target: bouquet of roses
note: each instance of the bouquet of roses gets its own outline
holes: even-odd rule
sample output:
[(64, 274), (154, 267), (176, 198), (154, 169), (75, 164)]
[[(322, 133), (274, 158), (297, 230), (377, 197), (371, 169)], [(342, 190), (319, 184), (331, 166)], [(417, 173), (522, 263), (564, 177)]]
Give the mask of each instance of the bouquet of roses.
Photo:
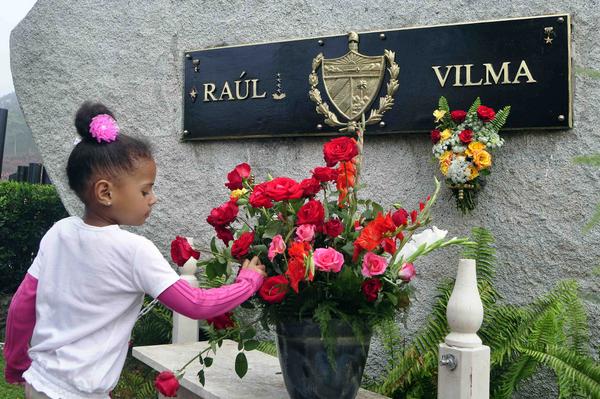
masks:
[(416, 274), (415, 263), (419, 257), (449, 245), (469, 243), (466, 239), (445, 239), (447, 232), (436, 227), (424, 228), (431, 222), (430, 209), (436, 199), (440, 185), (437, 179), (434, 193), (413, 209), (407, 209), (396, 203), (386, 208), (369, 199), (359, 199), (358, 195), (363, 143), (362, 131), (358, 131), (356, 138), (343, 136), (332, 139), (323, 146), (325, 165), (315, 167), (307, 178), (297, 181), (288, 177), (277, 177), (258, 182), (247, 163), (238, 164), (227, 176), (226, 186), (230, 191), (227, 201), (212, 210), (206, 221), (214, 227), (216, 235), (211, 241), (209, 258), (198, 261), (206, 277), (205, 285), (214, 287), (230, 282), (236, 275), (231, 265), (253, 256), (258, 256), (266, 267), (268, 276), (259, 291), (259, 295), (241, 306), (257, 311), (257, 319), (248, 323), (232, 313), (221, 316), (217, 322), (211, 320), (210, 339), (213, 350), (225, 337), (239, 341), (240, 352), (236, 361), (236, 370), (241, 377), (248, 368), (242, 351), (257, 348), (253, 325), (260, 321), (264, 327), (286, 320), (312, 319), (319, 323), (323, 337), (327, 343), (328, 320), (338, 319), (350, 324), (355, 332), (370, 330), (381, 322), (393, 320), (396, 314), (409, 305), (410, 282)]
[(490, 174), (490, 168), (492, 164), (492, 157), (489, 150), (501, 147), (505, 143), (498, 133), (505, 123), (510, 111), (510, 106), (505, 107), (497, 113), (492, 108), (482, 105), (478, 97), (466, 113), (464, 110), (450, 110), (447, 100), (441, 96), (438, 108), (433, 113), (437, 127), (431, 132), (431, 139), (433, 143), (433, 153), (439, 162), (440, 171), (446, 178), (446, 182), (456, 198), (457, 207), (464, 213), (473, 210), (476, 204), (476, 193), (482, 186), (482, 177)]

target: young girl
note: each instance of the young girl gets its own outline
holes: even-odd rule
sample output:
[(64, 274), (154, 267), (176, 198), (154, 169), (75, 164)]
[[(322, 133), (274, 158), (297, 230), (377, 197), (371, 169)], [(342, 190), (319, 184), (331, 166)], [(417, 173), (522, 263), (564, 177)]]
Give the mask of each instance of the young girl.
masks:
[(8, 315), (4, 353), (6, 362), (5, 377), (9, 383), (25, 383), (26, 398), (79, 399), (105, 399), (116, 385), (126, 357), (131, 332), (146, 292), (174, 311), (195, 319), (211, 318), (231, 310), (246, 300), (258, 290), (265, 275), (264, 266), (255, 258), (245, 261), (236, 282), (232, 285), (206, 290), (193, 288), (178, 276), (153, 243), (146, 238), (121, 229), (119, 225), (143, 225), (157, 199), (152, 190), (157, 168), (147, 143), (120, 133), (111, 110), (100, 104), (84, 103), (76, 114), (75, 125), (82, 139), (71, 152), (67, 166), (68, 183), (85, 205), (85, 217), (68, 217), (56, 223), (41, 240), (38, 254), (12, 300)]

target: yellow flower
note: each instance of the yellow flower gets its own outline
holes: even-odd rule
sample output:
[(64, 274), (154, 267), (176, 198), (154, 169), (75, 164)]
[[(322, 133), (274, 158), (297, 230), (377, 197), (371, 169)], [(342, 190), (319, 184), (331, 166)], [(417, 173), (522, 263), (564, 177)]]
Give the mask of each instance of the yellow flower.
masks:
[(439, 161), (440, 169), (444, 176), (445, 175), (446, 175), (448, 171), (448, 169), (451, 163), (452, 163), (453, 153), (452, 151), (446, 151), (440, 156)]
[(433, 112), (433, 116), (435, 117), (435, 122), (439, 122), (444, 116), (446, 113), (446, 111), (438, 109), (437, 109)]
[(247, 193), (247, 189), (243, 188), (242, 189), (238, 189), (231, 191), (230, 196), (231, 199), (236, 200), (240, 197)]
[(472, 180), (478, 177), (479, 173), (476, 167), (472, 166), (469, 166), (469, 169), (471, 173), (469, 177), (469, 180)]
[(465, 152), (466, 155), (471, 157), (475, 157), (477, 153), (478, 153), (486, 148), (485, 144), (481, 143), (482, 142), (473, 141), (468, 145), (468, 149)]
[(450, 138), (452, 135), (451, 129), (445, 129), (445, 130), (441, 132), (440, 136), (440, 140), (443, 141), (444, 141)]
[(490, 167), (492, 163), (492, 159), (491, 154), (484, 150), (482, 150), (475, 154), (473, 161), (475, 164), (480, 170), (483, 169)]

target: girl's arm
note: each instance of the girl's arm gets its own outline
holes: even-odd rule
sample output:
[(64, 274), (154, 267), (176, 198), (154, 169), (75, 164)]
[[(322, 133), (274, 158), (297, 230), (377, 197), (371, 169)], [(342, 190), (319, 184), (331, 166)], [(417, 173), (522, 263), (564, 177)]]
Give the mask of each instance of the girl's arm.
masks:
[(241, 269), (235, 283), (217, 288), (207, 289), (193, 288), (184, 280), (180, 279), (165, 290), (156, 298), (163, 304), (176, 312), (193, 319), (203, 319), (212, 318), (227, 312), (238, 306), (252, 296), (261, 286), (264, 278), (259, 272), (249, 269)]
[(22, 375), (29, 367), (31, 362), (27, 352), (35, 324), (36, 319), (35, 308), (38, 279), (27, 273), (24, 279), (13, 297), (9, 308), (6, 329), (4, 351), (4, 355), (6, 363), (5, 374), (6, 381), (10, 383), (24, 383)]

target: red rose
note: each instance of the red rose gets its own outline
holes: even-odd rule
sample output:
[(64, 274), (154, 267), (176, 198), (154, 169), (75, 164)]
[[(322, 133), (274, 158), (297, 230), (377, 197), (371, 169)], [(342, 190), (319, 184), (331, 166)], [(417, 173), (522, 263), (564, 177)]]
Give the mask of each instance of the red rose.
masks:
[(379, 292), (384, 284), (378, 279), (374, 278), (372, 279), (366, 280), (362, 283), (361, 288), (363, 293), (365, 297), (368, 302), (372, 302), (376, 300)]
[(233, 318), (233, 312), (228, 312), (222, 315), (212, 318), (206, 320), (208, 324), (212, 325), (215, 329), (219, 330), (236, 327)]
[(199, 259), (200, 253), (192, 248), (188, 241), (185, 237), (177, 236), (171, 243), (171, 257), (174, 263), (181, 267), (185, 264), (190, 257), (195, 257), (193, 258)]
[(227, 244), (234, 239), (233, 233), (227, 228), (222, 226), (216, 226), (215, 229), (217, 234), (217, 238), (221, 239), (224, 243), (225, 245), (229, 245)]
[(172, 371), (161, 371), (157, 376), (154, 382), (154, 386), (160, 393), (166, 397), (176, 397), (180, 385), (178, 380)]
[(255, 186), (254, 187), (252, 192), (249, 197), (249, 202), (252, 207), (259, 208), (263, 207), (268, 208), (272, 208), (273, 204), (271, 199), (265, 195), (266, 183), (262, 183)]
[(461, 110), (454, 110), (456, 111), (451, 111), (451, 117), (454, 122), (458, 123), (462, 123), (465, 119), (467, 114), (465, 111)]
[(285, 177), (278, 177), (274, 179), (265, 183), (265, 189), (264, 194), (269, 198), (275, 201), (280, 201), (284, 200), (297, 199), (301, 198), (303, 194), (303, 190), (300, 186), (295, 180)]
[(265, 279), (259, 291), (259, 295), (268, 303), (278, 303), (282, 302), (285, 296), (289, 289), (289, 283), (287, 279), (284, 275), (277, 275)]
[(250, 245), (254, 242), (254, 232), (244, 232), (238, 239), (234, 241), (231, 249), (231, 253), (233, 257), (240, 259), (248, 253)]
[(358, 148), (355, 140), (348, 137), (342, 136), (343, 137), (334, 138), (323, 146), (324, 159), (325, 159), (327, 166), (331, 167), (341, 160), (343, 162), (347, 161), (351, 161), (354, 157), (358, 155)]
[(395, 225), (397, 226), (406, 225), (408, 221), (408, 212), (402, 208), (400, 208), (392, 214), (392, 219)]
[(473, 139), (473, 132), (470, 130), (467, 129), (462, 131), (461, 132), (458, 136), (462, 143), (466, 144), (470, 143)]
[(331, 219), (325, 223), (324, 228), (324, 233), (331, 237), (336, 237), (340, 235), (343, 231), (344, 230), (344, 226), (343, 225), (339, 219)]
[(441, 134), (439, 130), (435, 129), (431, 131), (431, 135), (430, 135), (432, 143), (435, 144), (436, 144), (440, 141), (441, 137)]
[(322, 226), (324, 219), (324, 210), (323, 206), (321, 202), (317, 200), (310, 200), (305, 204), (298, 210), (296, 225), (308, 224), (312, 224), (318, 226)]
[(234, 221), (238, 213), (239, 209), (235, 202), (236, 201), (228, 201), (220, 206), (212, 209), (210, 214), (207, 218), (208, 223), (215, 227), (220, 226), (224, 226), (229, 224)]
[(477, 112), (479, 119), (480, 119), (485, 122), (489, 122), (495, 118), (495, 111), (491, 108), (482, 105), (478, 107)]
[(300, 187), (302, 188), (303, 192), (303, 196), (307, 197), (312, 196), (313, 196), (319, 192), (321, 188), (320, 182), (317, 179), (313, 178), (308, 178), (310, 179), (305, 179), (300, 182)]
[(313, 178), (317, 179), (320, 183), (331, 181), (336, 181), (336, 180), (338, 176), (338, 171), (335, 169), (327, 167), (316, 167), (312, 172)]
[(227, 175), (228, 181), (229, 182), (224, 185), (231, 190), (242, 189), (244, 185), (242, 184), (243, 180), (249, 177), (251, 169), (247, 163), (243, 163), (238, 165)]

